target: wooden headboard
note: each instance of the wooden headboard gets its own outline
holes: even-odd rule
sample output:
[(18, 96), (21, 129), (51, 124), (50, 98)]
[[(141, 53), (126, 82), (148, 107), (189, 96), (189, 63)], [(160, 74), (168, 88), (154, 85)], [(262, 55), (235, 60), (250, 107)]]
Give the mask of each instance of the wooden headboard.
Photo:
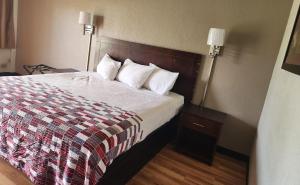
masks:
[[(164, 48), (125, 41), (106, 37), (100, 37), (100, 49), (98, 55), (98, 61), (107, 53), (113, 58), (119, 61), (123, 61), (128, 58), (129, 58), (137, 63), (145, 65), (152, 63), (160, 67), (173, 72), (178, 72), (180, 73), (175, 85), (172, 91), (182, 95), (185, 97), (185, 102), (190, 102), (192, 99), (195, 85), (200, 62), (201, 56), (202, 55), (198, 54), (187, 52)], [(99, 64), (96, 61), (95, 65)]]

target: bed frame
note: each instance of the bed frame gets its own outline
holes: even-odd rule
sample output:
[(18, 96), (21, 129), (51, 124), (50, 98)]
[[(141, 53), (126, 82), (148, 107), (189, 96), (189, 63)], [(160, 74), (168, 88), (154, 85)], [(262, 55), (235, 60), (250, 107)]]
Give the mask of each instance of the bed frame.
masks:
[[(98, 61), (107, 53), (113, 58), (119, 61), (123, 61), (128, 58), (131, 59), (137, 63), (147, 65), (151, 63), (167, 70), (180, 73), (180, 74), (172, 91), (182, 95), (185, 97), (185, 102), (190, 102), (192, 99), (201, 57), (201, 55), (193, 53), (164, 48), (136, 43), (105, 37), (100, 37), (100, 49), (98, 50), (97, 61)], [(120, 185), (125, 184), (149, 161), (167, 144), (173, 140), (176, 134), (177, 123), (178, 115), (168, 122), (145, 138), (146, 139), (132, 147), (131, 149), (118, 157), (108, 168), (104, 175), (98, 183), (100, 185)], [(95, 63), (96, 66), (99, 63)]]

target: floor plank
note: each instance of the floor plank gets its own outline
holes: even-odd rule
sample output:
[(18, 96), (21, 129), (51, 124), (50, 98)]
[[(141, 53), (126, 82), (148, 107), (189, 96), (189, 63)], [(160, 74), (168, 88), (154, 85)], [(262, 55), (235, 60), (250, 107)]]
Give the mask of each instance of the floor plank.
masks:
[(20, 171), (13, 167), (6, 161), (2, 159), (0, 159), (0, 185), (32, 185), (31, 181)]
[[(207, 165), (184, 155), (178, 153), (173, 150), (171, 146), (167, 146), (134, 177), (127, 185), (245, 185), (247, 168), (245, 163), (220, 154), (216, 154), (215, 160), (212, 166)], [(4, 160), (0, 159), (0, 185), (33, 185), (26, 177), (26, 176), (16, 169), (11, 166)]]
[(214, 162), (212, 166), (207, 165), (184, 155), (178, 153), (173, 150), (171, 146), (167, 146), (134, 177), (127, 185), (171, 185), (169, 184), (176, 185), (246, 185), (246, 177), (247, 167), (246, 163), (242, 162), (220, 154), (216, 154)]

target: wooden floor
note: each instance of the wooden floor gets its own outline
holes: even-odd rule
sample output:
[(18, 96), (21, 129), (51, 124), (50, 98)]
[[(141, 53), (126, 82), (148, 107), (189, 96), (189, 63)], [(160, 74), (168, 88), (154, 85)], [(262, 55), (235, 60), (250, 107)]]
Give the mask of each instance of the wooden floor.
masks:
[[(215, 160), (212, 166), (209, 166), (173, 151), (171, 146), (167, 146), (132, 179), (127, 185), (246, 185), (246, 164), (244, 163), (219, 154), (216, 155)], [(28, 179), (20, 172), (12, 167), (6, 162), (0, 159), (0, 185), (32, 185)]]
[(0, 159), (0, 185), (32, 185), (32, 184), (24, 174), (18, 170), (11, 166), (5, 161), (2, 159)]
[(246, 177), (247, 167), (246, 163), (232, 159), (226, 156), (219, 154), (216, 155), (213, 165), (209, 166), (205, 164), (185, 156), (176, 152), (169, 146), (167, 146), (132, 179), (127, 185), (246, 185)]

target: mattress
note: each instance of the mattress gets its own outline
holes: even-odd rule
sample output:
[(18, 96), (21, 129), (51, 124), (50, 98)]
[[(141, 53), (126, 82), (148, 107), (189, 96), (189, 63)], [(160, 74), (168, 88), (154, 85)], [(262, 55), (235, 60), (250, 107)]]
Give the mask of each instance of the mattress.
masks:
[(151, 133), (172, 119), (178, 112), (184, 103), (184, 97), (178, 94), (172, 92), (167, 96), (162, 96), (146, 89), (135, 89), (130, 87), (123, 83), (116, 81), (109, 81), (102, 79), (100, 75), (95, 72), (79, 72), (75, 73), (68, 73), (52, 74), (28, 76), (22, 78), (31, 78), (35, 81), (44, 82), (70, 92), (78, 96), (82, 96), (93, 101), (104, 102), (112, 106), (116, 106), (126, 110), (132, 111), (138, 114), (143, 120), (140, 127), (143, 129), (142, 140), (146, 138)]

